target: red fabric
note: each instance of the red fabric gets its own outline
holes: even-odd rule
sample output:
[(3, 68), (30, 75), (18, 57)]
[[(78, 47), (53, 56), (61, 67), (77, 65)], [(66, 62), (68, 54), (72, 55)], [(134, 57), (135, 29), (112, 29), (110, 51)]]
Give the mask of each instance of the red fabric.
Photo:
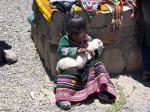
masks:
[[(68, 88), (57, 88), (56, 91), (57, 94), (69, 94), (69, 96), (61, 95), (56, 95), (56, 100), (64, 100), (75, 101), (75, 102), (84, 100), (91, 94), (97, 92), (95, 93), (103, 91), (107, 88), (107, 92), (115, 97), (116, 97), (116, 92), (113, 85), (110, 82), (109, 84), (107, 78), (109, 77), (108, 74), (104, 73), (102, 73), (98, 75), (95, 79), (91, 81), (86, 85), (85, 89), (84, 89), (80, 91), (73, 90)], [(102, 88), (104, 87), (101, 85), (106, 85), (106, 88)], [(90, 88), (94, 85), (95, 85), (91, 90)], [(72, 97), (74, 96), (82, 96), (80, 97)], [(93, 71), (91, 71), (91, 75), (89, 76), (91, 76)]]

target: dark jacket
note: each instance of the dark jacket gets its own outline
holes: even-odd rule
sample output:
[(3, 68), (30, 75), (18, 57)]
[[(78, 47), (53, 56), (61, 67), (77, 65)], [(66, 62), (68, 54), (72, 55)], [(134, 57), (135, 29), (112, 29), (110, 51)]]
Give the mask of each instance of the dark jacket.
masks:
[(138, 21), (139, 19), (138, 26), (138, 33), (139, 41), (141, 45), (145, 45), (150, 47), (150, 0), (141, 0), (140, 2), (139, 13), (139, 17)]

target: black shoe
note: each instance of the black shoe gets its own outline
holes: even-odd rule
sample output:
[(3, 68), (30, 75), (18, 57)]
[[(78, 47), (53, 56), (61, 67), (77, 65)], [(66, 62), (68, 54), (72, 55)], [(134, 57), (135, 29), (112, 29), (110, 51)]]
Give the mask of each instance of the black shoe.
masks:
[(109, 103), (115, 102), (116, 99), (115, 96), (112, 95), (106, 91), (101, 91), (103, 92), (98, 93), (98, 97), (100, 101), (105, 102), (111, 102)]
[(103, 101), (107, 101), (109, 97), (104, 90), (102, 93), (101, 91), (98, 95), (99, 99)]
[(56, 102), (59, 107), (65, 110), (71, 109), (71, 102), (69, 101), (65, 101), (61, 100), (63, 101), (58, 101)]
[(15, 53), (13, 51), (9, 50), (5, 50), (2, 48), (0, 48), (0, 61), (6, 63), (12, 63), (10, 64), (17, 62), (17, 57)]

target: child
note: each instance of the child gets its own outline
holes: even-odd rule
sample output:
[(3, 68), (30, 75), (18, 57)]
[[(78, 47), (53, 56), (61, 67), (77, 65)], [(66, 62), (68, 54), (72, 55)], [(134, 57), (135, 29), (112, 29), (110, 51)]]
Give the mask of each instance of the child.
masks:
[(87, 48), (87, 52), (85, 52), (87, 53), (77, 54), (79, 55), (75, 58), (69, 57), (65, 57), (61, 59), (57, 62), (56, 70), (59, 72), (61, 70), (65, 70), (72, 67), (77, 67), (78, 69), (82, 69), (88, 61), (92, 59), (93, 57), (93, 55), (92, 57), (90, 53), (92, 52), (88, 52), (89, 51), (94, 51), (98, 54), (96, 55), (100, 55), (102, 51), (103, 47), (104, 49), (102, 41), (99, 39), (93, 39), (92, 41), (88, 42), (88, 44)]
[[(90, 94), (97, 93), (100, 100), (109, 101), (115, 101), (116, 97), (116, 93), (114, 87), (104, 66), (103, 63), (102, 63), (95, 59), (90, 60), (92, 61), (87, 62), (87, 63), (83, 69), (79, 69), (75, 67), (74, 68), (70, 68), (59, 73), (56, 80), (56, 84), (55, 93), (57, 102), (56, 102), (60, 108), (67, 109), (71, 108), (71, 102), (79, 102), (85, 100)], [(67, 27), (67, 32), (68, 34), (63, 36), (60, 40), (59, 45), (57, 51), (59, 58), (67, 57), (71, 57), (75, 58), (78, 54), (87, 52), (86, 46), (87, 48), (87, 42), (92, 40), (91, 39), (87, 34), (87, 24), (85, 19), (77, 15), (72, 18), (68, 20)], [(93, 57), (97, 54), (93, 51), (88, 51), (89, 52), (90, 52)]]

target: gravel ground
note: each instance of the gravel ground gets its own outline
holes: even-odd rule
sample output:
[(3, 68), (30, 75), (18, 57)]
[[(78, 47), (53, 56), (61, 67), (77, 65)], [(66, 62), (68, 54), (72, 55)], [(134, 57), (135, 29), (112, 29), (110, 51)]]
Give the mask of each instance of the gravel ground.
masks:
[[(54, 101), (53, 87), (53, 83), (49, 81), (48, 75), (46, 73), (43, 67), (38, 54), (36, 51), (35, 45), (30, 37), (30, 26), (26, 20), (26, 17), (31, 7), (31, 0), (0, 0), (0, 40), (6, 42), (7, 44), (12, 46), (12, 50), (15, 51), (18, 57), (18, 62), (14, 64), (10, 65), (4, 65), (0, 67), (0, 107), (0, 112), (28, 112), (58, 112), (62, 111), (55, 105)], [(127, 98), (127, 104), (123, 108), (122, 112), (150, 112), (150, 95), (149, 97), (150, 89), (150, 82), (144, 82), (140, 79), (140, 75), (136, 75), (128, 76), (120, 75), (120, 77), (112, 79), (114, 83), (119, 84), (123, 89), (126, 96), (132, 91), (133, 87), (136, 87), (135, 91)], [(83, 104), (78, 106), (74, 106), (69, 112), (105, 112), (103, 111), (111, 105), (109, 104), (102, 104), (96, 99), (87, 104)]]
[[(134, 73), (136, 74), (122, 75), (119, 77), (115, 79), (113, 79), (114, 83), (116, 83), (121, 86), (124, 92), (124, 93), (126, 96), (129, 95), (129, 97), (127, 97), (126, 105), (124, 106), (122, 112), (150, 112), (150, 81), (143, 81), (141, 77), (141, 74), (137, 73), (138, 74)], [(135, 87), (135, 91), (134, 89)]]

